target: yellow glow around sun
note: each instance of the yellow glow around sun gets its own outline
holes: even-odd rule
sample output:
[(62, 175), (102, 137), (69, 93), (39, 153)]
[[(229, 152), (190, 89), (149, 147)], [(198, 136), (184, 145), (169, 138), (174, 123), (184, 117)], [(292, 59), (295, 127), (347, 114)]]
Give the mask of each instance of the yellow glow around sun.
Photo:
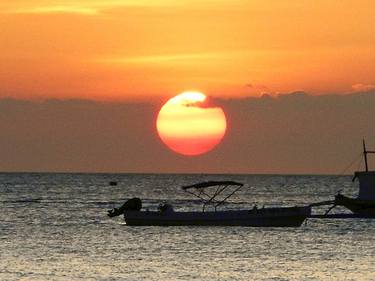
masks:
[(187, 155), (196, 155), (204, 153), (210, 150), (220, 142), (226, 131), (226, 120), (225, 115), (222, 109), (218, 107), (210, 107), (205, 104), (206, 96), (199, 92), (189, 91), (181, 94), (170, 99), (160, 110), (157, 120), (157, 129), (160, 137), (167, 146), (176, 152)]

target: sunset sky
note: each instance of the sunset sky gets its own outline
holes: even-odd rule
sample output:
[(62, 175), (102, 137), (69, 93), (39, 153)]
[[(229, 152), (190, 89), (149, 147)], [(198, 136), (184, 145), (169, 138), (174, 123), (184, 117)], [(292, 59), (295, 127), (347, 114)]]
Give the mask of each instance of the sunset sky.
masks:
[[(375, 1), (358, 0), (274, 1), (230, 0), (175, 1), (167, 0), (60, 0), (2, 0), (0, 7), (0, 171), (166, 172), (257, 173), (334, 173), (351, 162), (352, 158), (361, 152), (362, 137), (367, 139), (370, 148), (375, 149), (375, 28)], [(228, 123), (220, 125), (225, 135), (221, 143), (209, 153), (194, 157), (181, 156), (165, 147), (158, 136), (156, 121), (160, 108), (170, 99), (185, 91), (198, 91), (206, 94), (210, 102), (202, 108), (202, 112), (224, 112)]]
[(156, 0), (152, 1), (132, 0), (79, 0), (75, 1), (31, 0), (2, 0), (0, 6), (0, 96), (22, 98), (84, 98), (100, 100), (127, 100), (157, 98), (167, 98), (188, 89), (196, 89), (210, 95), (224, 97), (260, 95), (264, 93), (282, 93), (300, 90), (315, 94), (338, 93), (347, 93), (375, 88), (375, 38), (374, 34), (375, 2), (351, 0), (283, 1), (220, 0), (184, 1)]

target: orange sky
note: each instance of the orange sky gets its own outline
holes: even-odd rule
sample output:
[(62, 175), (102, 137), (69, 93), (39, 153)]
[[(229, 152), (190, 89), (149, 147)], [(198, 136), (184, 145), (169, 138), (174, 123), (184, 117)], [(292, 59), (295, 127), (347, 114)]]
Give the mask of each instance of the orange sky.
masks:
[(259, 95), (263, 93), (280, 93), (301, 90), (315, 94), (330, 93), (346, 93), (375, 88), (375, 36), (373, 24), (375, 17), (375, 1), (342, 0), (290, 1), (211, 0), (199, 1), (144, 1), (88, 0), (84, 1), (2, 0), (0, 4), (0, 97), (33, 98), (85, 98), (105, 100), (127, 100), (169, 97), (190, 89), (195, 89), (214, 96), (238, 96)]

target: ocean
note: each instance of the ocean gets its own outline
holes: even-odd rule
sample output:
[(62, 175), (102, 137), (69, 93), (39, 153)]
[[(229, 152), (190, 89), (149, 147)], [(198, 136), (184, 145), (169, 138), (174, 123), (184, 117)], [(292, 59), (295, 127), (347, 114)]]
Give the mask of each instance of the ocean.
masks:
[[(128, 198), (141, 197), (144, 208), (155, 209), (161, 201), (171, 203), (176, 210), (199, 209), (199, 202), (181, 190), (180, 186), (207, 180), (233, 180), (245, 183), (245, 187), (233, 198), (233, 208), (252, 208), (256, 203), (258, 207), (303, 205), (331, 199), (340, 189), (345, 195), (356, 196), (358, 185), (351, 183), (351, 176), (278, 175), (228, 175), (108, 174), (0, 173), (0, 280), (305, 280), (375, 280), (375, 219), (308, 219), (300, 228), (205, 227), (126, 227), (122, 217), (109, 218), (106, 211), (120, 205)], [(109, 186), (109, 181), (118, 181), (118, 186)], [(317, 212), (324, 212), (325, 208), (321, 207)], [(338, 208), (335, 212), (347, 212)]]

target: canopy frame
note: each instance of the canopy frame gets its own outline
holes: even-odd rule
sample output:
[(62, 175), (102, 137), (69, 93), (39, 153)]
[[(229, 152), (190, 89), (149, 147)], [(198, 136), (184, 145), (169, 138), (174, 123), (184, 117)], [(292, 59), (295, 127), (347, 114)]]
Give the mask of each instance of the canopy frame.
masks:
[[(203, 202), (202, 211), (205, 212), (206, 206), (212, 204), (216, 212), (218, 206), (223, 204), (234, 194), (242, 188), (244, 184), (238, 182), (232, 181), (206, 181), (208, 182), (203, 182), (192, 185), (187, 186), (183, 186), (182, 189), (186, 192), (198, 198)], [(221, 195), (227, 188), (235, 186), (234, 190), (222, 199), (220, 201), (217, 196)], [(204, 190), (211, 187), (216, 187), (216, 189), (212, 195)], [(196, 191), (190, 191), (194, 189)]]

